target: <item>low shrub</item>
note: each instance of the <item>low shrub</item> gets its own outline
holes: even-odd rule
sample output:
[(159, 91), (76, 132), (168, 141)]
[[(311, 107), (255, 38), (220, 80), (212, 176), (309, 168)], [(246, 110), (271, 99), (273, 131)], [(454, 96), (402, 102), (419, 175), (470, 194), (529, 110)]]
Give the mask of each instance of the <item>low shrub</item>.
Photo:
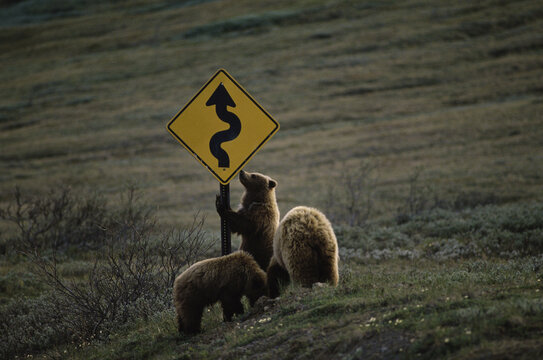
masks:
[(121, 194), (120, 205), (116, 206), (109, 203), (101, 196), (97, 194), (93, 194), (81, 196), (74, 195), (69, 187), (62, 186), (58, 188), (52, 188), (44, 195), (39, 196), (23, 194), (22, 190), (16, 186), (13, 195), (13, 201), (5, 207), (0, 209), (0, 219), (10, 223), (15, 230), (13, 234), (5, 241), (6, 255), (10, 255), (8, 251), (24, 251), (28, 249), (34, 249), (42, 251), (52, 250), (57, 251), (72, 248), (83, 250), (95, 249), (103, 245), (106, 230), (112, 230), (129, 223), (141, 225), (145, 223), (150, 224), (150, 209), (139, 202), (138, 193), (136, 187), (129, 187), (126, 192)]
[(401, 225), (384, 226), (375, 224), (363, 227), (355, 226), (336, 226), (335, 230), (340, 248), (340, 255), (345, 259), (379, 260), (393, 258), (416, 258), (422, 256), (438, 260), (478, 257), (483, 255), (510, 258), (520, 256), (537, 256), (543, 253), (543, 203), (518, 203), (499, 206), (491, 205), (457, 211), (438, 208), (420, 213)]
[(423, 213), (413, 219), (409, 222), (400, 226), (399, 230), (411, 236), (418, 236), (426, 238), (448, 239), (455, 238), (463, 244), (471, 244), (479, 248), (486, 254), (491, 255), (509, 257), (509, 255), (535, 255), (543, 253), (543, 203), (518, 203), (499, 206), (493, 205), (483, 206), (458, 212), (441, 209)]
[(23, 356), (35, 353), (46, 349), (52, 346), (66, 342), (67, 339), (71, 339), (73, 335), (65, 324), (66, 318), (66, 312), (58, 301), (54, 293), (50, 292), (36, 298), (29, 298), (18, 296), (11, 298), (10, 302), (0, 308), (0, 332), (1, 336), (0, 347), (0, 357), (4, 359), (12, 358), (17, 355)]
[[(33, 353), (49, 347), (67, 342), (80, 342), (98, 338), (106, 338), (112, 331), (136, 320), (144, 320), (156, 313), (172, 307), (172, 288), (174, 280), (184, 266), (191, 264), (208, 254), (212, 244), (204, 228), (205, 218), (196, 213), (191, 224), (183, 228), (175, 228), (168, 231), (159, 231), (151, 211), (144, 205), (136, 201), (135, 192), (131, 190), (119, 208), (102, 207), (100, 232), (96, 233), (101, 239), (88, 238), (87, 242), (94, 244), (85, 251), (85, 260), (69, 261), (63, 246), (58, 244), (75, 244), (65, 235), (80, 233), (71, 219), (83, 219), (97, 226), (97, 218), (70, 214), (70, 210), (83, 208), (88, 201), (70, 197), (69, 192), (50, 193), (48, 198), (37, 198), (27, 201), (20, 200), (13, 209), (4, 210), (4, 218), (11, 219), (19, 226), (19, 250), (30, 264), (35, 276), (31, 279), (47, 289), (42, 296), (32, 299), (15, 296), (0, 308), (1, 336), (2, 354), (5, 358)], [(24, 199), (19, 191), (15, 199)]]
[(38, 276), (30, 272), (14, 270), (7, 271), (7, 273), (0, 275), (0, 304), (4, 303), (8, 299), (15, 296), (27, 295), (30, 296), (38, 296), (44, 289), (44, 285), (39, 280)]
[(369, 162), (365, 162), (356, 167), (350, 167), (343, 163), (339, 170), (335, 172), (337, 175), (332, 178), (327, 186), (323, 203), (323, 208), (325, 213), (333, 224), (346, 225), (351, 227), (365, 225), (371, 215), (373, 208), (373, 199), (375, 188), (375, 184), (377, 177), (377, 170), (376, 166)]
[(381, 250), (387, 248), (412, 248), (415, 244), (414, 239), (406, 234), (393, 227), (379, 226), (356, 227), (344, 226), (337, 226), (335, 229), (336, 236), (340, 247), (353, 248), (364, 250), (362, 251)]

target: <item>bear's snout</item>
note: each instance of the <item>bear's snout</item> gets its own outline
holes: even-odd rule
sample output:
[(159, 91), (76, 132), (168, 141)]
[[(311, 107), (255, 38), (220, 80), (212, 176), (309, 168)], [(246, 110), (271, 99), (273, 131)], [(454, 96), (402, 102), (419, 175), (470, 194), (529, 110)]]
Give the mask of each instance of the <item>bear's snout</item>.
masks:
[(239, 180), (242, 185), (246, 186), (247, 174), (245, 171), (241, 170), (239, 174)]

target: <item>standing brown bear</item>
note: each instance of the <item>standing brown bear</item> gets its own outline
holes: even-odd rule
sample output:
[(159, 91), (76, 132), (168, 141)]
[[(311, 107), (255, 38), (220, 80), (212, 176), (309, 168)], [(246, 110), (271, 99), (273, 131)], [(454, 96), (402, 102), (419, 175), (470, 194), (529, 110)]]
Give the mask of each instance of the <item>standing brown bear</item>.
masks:
[(337, 240), (330, 222), (319, 210), (303, 206), (299, 206), (290, 210), (281, 221), (274, 237), (274, 254), (268, 269), (268, 282), (269, 296), (273, 298), (279, 296), (280, 286), (289, 284), (290, 280), (305, 287), (309, 287), (318, 282), (327, 282), (335, 286), (338, 282), (338, 262), (339, 258)]
[(258, 298), (266, 294), (266, 274), (258, 265), (249, 253), (238, 251), (226, 256), (208, 259), (195, 263), (175, 279), (173, 292), (179, 332), (192, 333), (199, 332), (204, 307), (220, 301), (222, 306), (224, 321), (231, 321), (233, 314), (242, 314), (244, 310), (241, 300), (243, 295), (247, 296), (252, 307)]
[(232, 232), (239, 234), (243, 237), (239, 249), (249, 252), (254, 258), (263, 270), (266, 271), (273, 253), (273, 238), (279, 222), (279, 210), (277, 204), (275, 193), (277, 182), (268, 176), (258, 173), (250, 173), (242, 170), (239, 175), (240, 182), (245, 187), (245, 191), (241, 198), (241, 203), (237, 211), (227, 208), (222, 202), (220, 196), (217, 196), (216, 205), (217, 210), (220, 216), (228, 219)]

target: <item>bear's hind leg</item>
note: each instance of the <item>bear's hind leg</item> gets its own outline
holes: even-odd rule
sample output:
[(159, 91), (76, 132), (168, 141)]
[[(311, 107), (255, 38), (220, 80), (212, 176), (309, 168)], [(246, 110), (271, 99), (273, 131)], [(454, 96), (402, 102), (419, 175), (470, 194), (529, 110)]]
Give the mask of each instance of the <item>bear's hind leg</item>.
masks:
[(184, 327), (182, 319), (178, 314), (177, 316), (178, 332), (181, 333), (185, 332), (184, 331)]
[(234, 314), (242, 315), (244, 312), (243, 304), (241, 302), (241, 298), (237, 298), (233, 296), (223, 295), (220, 300), (223, 311), (223, 321), (227, 322), (231, 321)]
[(337, 260), (332, 257), (323, 257), (320, 262), (319, 270), (319, 282), (327, 282), (333, 286), (337, 286), (339, 279)]
[[(183, 331), (186, 333), (192, 334), (200, 332), (201, 328), (201, 321), (203, 313), (203, 305), (198, 305), (190, 309), (187, 309), (183, 312), (184, 316), (182, 320)], [(181, 325), (181, 322), (178, 324)]]
[[(289, 270), (292, 281), (303, 286), (301, 287), (311, 288), (314, 283), (319, 282), (319, 267), (321, 266), (320, 259), (317, 250), (309, 246), (303, 246), (302, 244), (298, 244), (299, 247), (296, 252), (292, 251), (286, 259), (284, 259), (285, 263), (289, 265)], [(296, 253), (296, 257), (292, 255)]]
[(275, 298), (279, 296), (281, 288), (286, 287), (290, 282), (290, 277), (287, 271), (277, 263), (276, 259), (273, 256), (267, 271), (268, 292), (269, 298)]

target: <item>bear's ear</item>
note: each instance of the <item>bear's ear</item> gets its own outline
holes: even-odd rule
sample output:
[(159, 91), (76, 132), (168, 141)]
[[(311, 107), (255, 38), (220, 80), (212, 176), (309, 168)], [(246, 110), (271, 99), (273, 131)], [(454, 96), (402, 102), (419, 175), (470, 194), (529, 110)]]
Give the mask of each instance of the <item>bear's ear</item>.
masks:
[(270, 189), (275, 188), (277, 186), (277, 182), (275, 180), (271, 179), (269, 180), (269, 184), (268, 184)]

